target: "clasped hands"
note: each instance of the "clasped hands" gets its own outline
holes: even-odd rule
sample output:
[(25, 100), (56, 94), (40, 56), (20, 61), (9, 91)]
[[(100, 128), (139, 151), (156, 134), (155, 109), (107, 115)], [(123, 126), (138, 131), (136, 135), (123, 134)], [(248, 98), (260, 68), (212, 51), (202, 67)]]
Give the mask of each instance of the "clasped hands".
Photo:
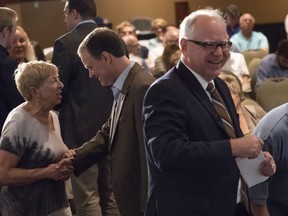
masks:
[(73, 150), (68, 150), (62, 157), (62, 158), (59, 162), (55, 164), (54, 164), (49, 165), (55, 169), (53, 170), (57, 172), (54, 173), (53, 179), (59, 181), (68, 180), (73, 172), (74, 170), (72, 162), (72, 159), (74, 159), (75, 151)]

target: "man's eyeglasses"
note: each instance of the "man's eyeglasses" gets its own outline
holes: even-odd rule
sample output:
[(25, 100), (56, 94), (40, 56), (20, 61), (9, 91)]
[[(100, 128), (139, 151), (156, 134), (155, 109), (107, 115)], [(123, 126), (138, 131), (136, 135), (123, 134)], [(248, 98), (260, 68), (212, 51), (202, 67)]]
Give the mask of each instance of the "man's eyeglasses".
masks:
[(199, 46), (202, 46), (205, 50), (213, 52), (219, 47), (220, 47), (222, 51), (229, 51), (230, 47), (232, 46), (232, 42), (231, 41), (223, 42), (204, 42), (188, 39), (186, 39), (186, 40), (195, 44)]

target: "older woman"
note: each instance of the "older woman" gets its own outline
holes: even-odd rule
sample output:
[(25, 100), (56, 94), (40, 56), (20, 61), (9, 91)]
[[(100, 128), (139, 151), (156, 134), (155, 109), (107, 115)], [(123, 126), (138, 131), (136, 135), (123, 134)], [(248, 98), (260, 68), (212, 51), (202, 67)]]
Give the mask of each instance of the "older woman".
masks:
[(233, 73), (229, 71), (224, 71), (218, 76), (223, 79), (227, 85), (229, 89), (238, 114), (239, 114), (240, 126), (242, 131), (244, 135), (250, 134), (252, 132), (256, 125), (260, 120), (266, 113), (261, 106), (256, 104), (256, 101), (254, 104), (244, 105), (242, 103), (242, 86), (240, 81), (237, 76)]
[(31, 43), (27, 34), (22, 27), (18, 26), (17, 26), (15, 35), (12, 46), (11, 47), (8, 51), (10, 57), (19, 63), (22, 62), (28, 62), (37, 59), (35, 53), (34, 49)]
[[(31, 216), (71, 216), (71, 211), (66, 196), (64, 180), (67, 180), (73, 169), (69, 159), (62, 159), (62, 155), (68, 150), (61, 137), (59, 124), (57, 116), (52, 110), (53, 107), (61, 102), (61, 90), (63, 86), (58, 77), (58, 70), (55, 65), (41, 61), (33, 61), (26, 63), (20, 63), (15, 73), (15, 79), (17, 87), (22, 96), (25, 98), (26, 102), (13, 109), (9, 114), (4, 124), (0, 141), (0, 186), (2, 186), (0, 201), (0, 210), (3, 216), (18, 216), (22, 215)], [(60, 162), (65, 165), (60, 167), (57, 163)]]

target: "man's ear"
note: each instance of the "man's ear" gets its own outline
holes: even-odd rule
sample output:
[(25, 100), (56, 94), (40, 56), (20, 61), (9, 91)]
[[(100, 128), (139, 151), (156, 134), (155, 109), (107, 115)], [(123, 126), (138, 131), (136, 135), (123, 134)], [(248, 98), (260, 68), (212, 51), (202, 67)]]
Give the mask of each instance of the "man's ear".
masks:
[(110, 63), (111, 61), (111, 54), (105, 51), (104, 50), (101, 54), (101, 58), (107, 63)]
[(74, 8), (70, 13), (70, 15), (75, 19), (73, 20), (78, 20), (80, 15)]
[(186, 39), (182, 38), (180, 41), (180, 48), (183, 54), (185, 55), (187, 53), (188, 49), (188, 41)]
[(7, 26), (5, 27), (4, 28), (0, 34), (1, 34), (2, 38), (5, 38), (9, 36), (10, 32), (9, 28)]

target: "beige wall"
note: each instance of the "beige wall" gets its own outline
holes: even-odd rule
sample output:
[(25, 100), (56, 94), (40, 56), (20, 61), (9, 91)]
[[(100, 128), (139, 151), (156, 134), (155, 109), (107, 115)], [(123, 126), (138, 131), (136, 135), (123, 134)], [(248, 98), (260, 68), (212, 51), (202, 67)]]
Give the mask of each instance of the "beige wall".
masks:
[[(36, 3), (32, 2), (6, 6), (11, 7), (17, 11), (20, 15), (20, 24), (25, 28), (31, 39), (38, 40), (43, 47), (53, 46), (53, 43), (55, 39), (66, 32), (66, 28), (63, 19), (63, 9), (64, 3), (59, 0), (47, 1)], [(128, 20), (134, 17), (150, 17), (152, 18), (161, 17), (167, 20), (170, 24), (175, 24), (175, 18), (174, 3), (183, 0), (95, 0), (98, 8), (98, 15), (107, 19), (112, 22), (114, 27), (120, 22), (124, 20)], [(241, 12), (251, 12), (255, 17), (257, 23), (267, 23), (282, 22), (288, 12), (288, 0), (276, 0), (275, 2), (270, 0), (257, 0), (243, 1), (239, 0), (235, 1), (223, 0), (188, 0), (190, 9), (192, 11), (199, 8), (203, 8), (208, 5), (216, 8), (223, 9), (229, 4), (233, 3), (238, 5)]]
[(46, 1), (37, 3), (32, 2), (26, 3), (21, 3), (19, 8), (19, 4), (7, 5), (7, 6), (12, 8), (16, 10), (20, 14), (19, 19), (19, 23), (25, 29), (29, 36), (30, 40), (37, 40), (43, 48), (48, 47), (53, 45), (55, 39), (63, 34), (67, 31), (65, 26), (63, 12), (64, 3), (60, 1)]
[[(112, 21), (115, 25), (122, 20), (129, 19), (133, 17), (142, 16), (148, 16), (153, 18), (160, 17), (165, 18), (168, 22), (173, 23), (175, 22), (174, 3), (184, 1), (182, 0), (115, 0), (95, 0), (99, 9), (98, 12), (99, 15), (107, 18)], [(238, 5), (241, 12), (249, 12), (255, 15), (257, 23), (264, 23), (283, 22), (285, 17), (288, 12), (288, 0), (276, 0), (275, 2), (270, 0), (253, 0), (247, 1), (239, 0), (235, 1), (223, 0), (186, 0), (189, 2), (190, 10), (192, 11), (209, 5), (210, 6), (221, 9), (225, 9), (227, 5), (232, 3)]]

